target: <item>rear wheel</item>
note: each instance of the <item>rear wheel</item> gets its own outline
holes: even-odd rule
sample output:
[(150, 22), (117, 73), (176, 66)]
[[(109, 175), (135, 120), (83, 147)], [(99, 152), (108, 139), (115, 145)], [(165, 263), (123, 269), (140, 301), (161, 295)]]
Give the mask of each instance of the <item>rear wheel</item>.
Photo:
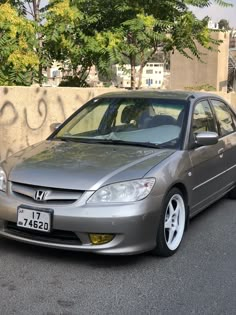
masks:
[(161, 256), (167, 257), (172, 255), (176, 252), (179, 247), (183, 237), (185, 228), (186, 218), (186, 207), (184, 197), (181, 191), (177, 188), (173, 188), (167, 195), (164, 201), (163, 208), (160, 220), (157, 236), (157, 242), (156, 247), (154, 250), (154, 254)]

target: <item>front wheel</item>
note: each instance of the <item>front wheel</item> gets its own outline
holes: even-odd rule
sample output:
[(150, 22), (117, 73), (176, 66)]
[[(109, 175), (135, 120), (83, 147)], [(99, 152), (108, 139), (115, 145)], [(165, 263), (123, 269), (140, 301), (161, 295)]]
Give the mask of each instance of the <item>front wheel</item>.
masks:
[(167, 195), (164, 201), (162, 213), (160, 218), (160, 222), (157, 235), (156, 247), (153, 253), (159, 256), (167, 257), (173, 255), (178, 249), (183, 238), (185, 228), (186, 218), (186, 207), (184, 197), (181, 191), (177, 188), (173, 188)]

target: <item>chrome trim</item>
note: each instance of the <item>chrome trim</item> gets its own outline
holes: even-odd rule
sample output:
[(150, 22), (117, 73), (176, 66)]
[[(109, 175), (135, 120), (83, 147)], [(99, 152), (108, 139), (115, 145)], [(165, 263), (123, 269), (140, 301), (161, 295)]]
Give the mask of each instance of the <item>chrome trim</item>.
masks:
[(49, 195), (50, 191), (38, 190), (36, 190), (34, 198), (36, 201), (42, 201), (46, 200), (48, 195)]
[(196, 186), (192, 189), (193, 191), (197, 189), (211, 181), (224, 174), (232, 169), (236, 167), (236, 164), (226, 170), (218, 174), (204, 182)]
[[(220, 189), (215, 192), (209, 196), (205, 198), (196, 204), (191, 207), (192, 211), (190, 217), (194, 216), (198, 213), (200, 212), (211, 204), (215, 202), (217, 200), (221, 198), (234, 187), (234, 183), (230, 182), (227, 186)], [(197, 207), (201, 204), (200, 209), (195, 210), (193, 209)], [(213, 197), (213, 202), (212, 200)]]
[[(17, 193), (23, 196), (27, 196), (30, 197), (35, 200), (66, 200), (68, 199), (73, 200), (71, 199), (77, 200), (82, 196), (83, 192), (83, 191), (78, 190), (78, 191), (66, 189), (60, 189), (48, 187), (41, 187), (12, 182), (12, 191), (13, 193)], [(39, 198), (40, 197), (42, 193), (46, 193), (46, 197), (44, 194), (45, 199), (36, 198), (39, 194)]]

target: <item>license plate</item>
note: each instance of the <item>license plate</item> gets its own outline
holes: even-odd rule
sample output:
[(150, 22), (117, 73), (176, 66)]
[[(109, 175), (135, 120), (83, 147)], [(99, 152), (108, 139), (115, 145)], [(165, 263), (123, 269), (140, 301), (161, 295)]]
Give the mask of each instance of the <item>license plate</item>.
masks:
[(52, 210), (39, 210), (21, 207), (19, 207), (17, 213), (17, 226), (23, 228), (35, 230), (43, 232), (50, 232), (51, 230), (52, 216)]

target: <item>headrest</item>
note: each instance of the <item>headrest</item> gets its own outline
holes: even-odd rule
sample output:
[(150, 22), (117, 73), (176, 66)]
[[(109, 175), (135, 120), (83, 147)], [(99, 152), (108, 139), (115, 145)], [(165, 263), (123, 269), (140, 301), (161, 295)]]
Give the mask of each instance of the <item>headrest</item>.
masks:
[(126, 106), (123, 110), (121, 116), (121, 122), (124, 123), (128, 124), (131, 120), (136, 120), (138, 113), (137, 107), (136, 107), (133, 105), (128, 105), (130, 106)]

